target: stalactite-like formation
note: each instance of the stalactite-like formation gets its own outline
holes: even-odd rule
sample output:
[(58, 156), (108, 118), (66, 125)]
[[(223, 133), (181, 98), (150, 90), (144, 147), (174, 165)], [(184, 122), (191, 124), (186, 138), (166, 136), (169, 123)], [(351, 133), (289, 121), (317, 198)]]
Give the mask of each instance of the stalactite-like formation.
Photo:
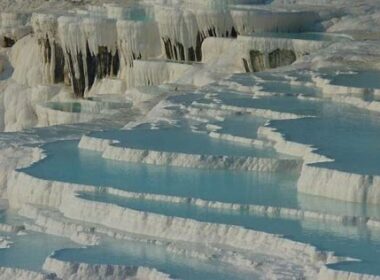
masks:
[(65, 64), (63, 51), (61, 47), (55, 40), (51, 41), (46, 33), (45, 38), (38, 38), (38, 42), (41, 48), (43, 55), (42, 55), (44, 63), (48, 68), (52, 68), (51, 73), (49, 76), (48, 82), (53, 83), (59, 83), (64, 81), (64, 70)]
[[(81, 52), (80, 52), (76, 54), (72, 54), (71, 52), (67, 51), (66, 54), (66, 60), (68, 61), (69, 71), (69, 76), (73, 90), (76, 96), (81, 97), (82, 97), (85, 91), (86, 83), (83, 64), (83, 57)], [(75, 64), (74, 60), (78, 62)]]
[(54, 71), (54, 82), (57, 83), (63, 82), (65, 78), (64, 76), (65, 74), (65, 65), (64, 54), (62, 49), (60, 45), (55, 42), (53, 43), (54, 49), (55, 64)]
[(83, 97), (86, 90), (92, 87), (96, 79), (100, 79), (111, 76), (116, 76), (119, 71), (120, 64), (118, 52), (113, 53), (106, 47), (99, 46), (97, 54), (92, 54), (87, 42), (85, 53), (79, 52), (76, 55), (68, 51), (66, 53), (70, 77), (74, 93), (79, 97)]
[[(207, 37), (219, 37), (234, 38), (248, 30), (281, 28), (284, 23), (282, 19), (286, 17), (286, 13), (281, 12), (277, 13), (265, 11), (263, 15), (254, 11), (233, 11), (226, 9), (207, 9), (195, 11), (187, 8), (181, 9), (159, 6), (153, 8), (154, 13), (146, 11), (141, 12), (141, 7), (137, 18), (131, 10), (136, 8), (121, 7), (116, 5), (105, 5), (103, 6), (89, 6), (87, 10), (76, 11), (77, 15), (73, 13), (64, 15), (44, 14), (34, 14), (32, 18), (33, 29), (38, 39), (45, 67), (44, 80), (49, 83), (67, 82), (71, 85), (76, 96), (81, 98), (92, 87), (95, 81), (107, 77), (117, 77), (127, 81), (127, 75), (131, 75), (130, 68), (134, 68), (134, 60), (158, 58), (164, 56), (167, 60), (182, 61), (203, 61), (202, 44)], [(252, 50), (249, 57), (243, 59), (244, 69), (248, 71), (260, 71), (290, 63), (295, 60), (295, 54), (282, 48), (269, 54), (260, 51)], [(309, 21), (301, 14), (296, 14), (295, 18)], [(293, 20), (287, 29), (294, 29), (295, 24)], [(260, 20), (251, 20), (250, 16), (257, 16)], [(14, 42), (8, 40), (9, 45)]]

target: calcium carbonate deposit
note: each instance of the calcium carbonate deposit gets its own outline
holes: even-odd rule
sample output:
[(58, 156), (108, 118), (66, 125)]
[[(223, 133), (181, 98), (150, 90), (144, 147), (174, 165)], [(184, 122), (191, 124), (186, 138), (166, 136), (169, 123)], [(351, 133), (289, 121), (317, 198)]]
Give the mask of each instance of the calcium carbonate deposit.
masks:
[(376, 0), (13, 0), (0, 0), (0, 280), (19, 279), (91, 280), (160, 279), (216, 280), (245, 279), (380, 280), (380, 2)]

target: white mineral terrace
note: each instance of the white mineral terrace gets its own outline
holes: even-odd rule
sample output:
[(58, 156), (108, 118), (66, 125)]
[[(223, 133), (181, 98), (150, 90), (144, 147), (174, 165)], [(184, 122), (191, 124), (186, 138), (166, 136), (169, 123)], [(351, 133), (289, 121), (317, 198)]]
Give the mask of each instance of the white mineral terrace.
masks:
[(379, 48), (380, 4), (377, 0), (195, 0), (89, 1), (0, 0), (0, 279), (52, 279), (56, 280), (105, 279), (154, 279), (238, 279), (380, 280), (380, 52)]

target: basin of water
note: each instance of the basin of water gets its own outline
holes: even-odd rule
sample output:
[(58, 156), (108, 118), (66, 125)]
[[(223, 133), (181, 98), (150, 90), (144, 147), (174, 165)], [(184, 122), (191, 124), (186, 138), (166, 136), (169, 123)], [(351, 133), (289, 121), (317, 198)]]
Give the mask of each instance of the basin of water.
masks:
[(221, 92), (219, 93), (215, 93), (211, 98), (198, 101), (200, 103), (209, 104), (217, 102), (225, 105), (239, 107), (244, 108), (251, 108), (269, 110), (286, 113), (291, 113), (301, 115), (316, 115), (318, 111), (322, 108), (322, 102), (312, 102), (305, 100), (300, 99), (294, 96), (266, 96), (255, 98), (251, 95), (247, 94), (232, 94), (229, 92)]
[(207, 134), (193, 131), (186, 129), (174, 127), (154, 129), (147, 129), (146, 126), (130, 130), (113, 130), (94, 133), (90, 135), (97, 138), (118, 140), (120, 143), (116, 145), (126, 147), (137, 149), (171, 152), (192, 154), (211, 155), (242, 156), (271, 157), (277, 155), (272, 149), (256, 149), (252, 147), (237, 144), (222, 140), (212, 139)]
[(368, 229), (363, 224), (355, 225), (350, 225), (336, 224), (336, 222), (327, 222), (313, 219), (301, 221), (281, 218), (275, 218), (268, 216), (259, 216), (242, 211), (222, 210), (205, 208), (173, 203), (167, 203), (148, 201), (136, 199), (128, 199), (110, 195), (105, 195), (104, 193), (96, 194), (82, 193), (82, 198), (105, 203), (109, 203), (141, 211), (145, 211), (162, 214), (168, 216), (172, 216), (195, 219), (196, 220), (206, 222), (237, 225), (256, 230), (282, 235), (293, 240), (313, 245), (323, 250), (332, 250), (338, 255), (352, 257), (363, 261), (360, 263), (347, 263), (343, 266), (350, 271), (353, 264), (353, 270), (380, 275), (380, 229)]
[(236, 274), (236, 269), (226, 264), (221, 265), (218, 262), (210, 260), (201, 261), (196, 259), (188, 258), (169, 253), (163, 245), (154, 245), (142, 242), (125, 240), (121, 241), (110, 240), (104, 239), (102, 245), (88, 248), (74, 249), (66, 249), (55, 252), (54, 257), (61, 260), (80, 262), (95, 264), (113, 264), (139, 266), (153, 267), (161, 271), (171, 275), (174, 279), (222, 279), (237, 279), (241, 280), (246, 279), (258, 279), (256, 273), (240, 271)]
[[(19, 268), (34, 271), (42, 271), (42, 265), (47, 257), (56, 250), (64, 248), (77, 248), (78, 245), (66, 238), (40, 233), (28, 231), (24, 234), (20, 235), (15, 233), (3, 232), (0, 231), (0, 236), (7, 236), (12, 243), (10, 248), (0, 249), (0, 266), (5, 267)], [(21, 225), (27, 220), (19, 216), (14, 211), (6, 211), (1, 213), (0, 218), (0, 222), (13, 225)]]
[(217, 132), (242, 137), (254, 139), (257, 138), (257, 132), (259, 128), (266, 124), (267, 120), (263, 118), (259, 118), (246, 115), (240, 116), (233, 116), (225, 118), (222, 122), (218, 122), (214, 123), (222, 128)]
[(250, 34), (254, 37), (277, 38), (292, 39), (303, 40), (324, 41), (348, 41), (352, 40), (350, 37), (344, 34), (320, 32), (304, 32), (296, 33), (274, 32), (259, 32), (257, 33)]
[(104, 102), (87, 101), (77, 102), (70, 102), (49, 102), (44, 105), (51, 109), (65, 112), (74, 113), (97, 113), (104, 112), (108, 110), (113, 110), (125, 108), (129, 108), (130, 104), (122, 102), (112, 102), (108, 101)]
[(157, 166), (134, 163), (121, 162), (103, 159), (100, 153), (79, 149), (76, 141), (65, 141), (45, 145), (44, 148), (48, 157), (41, 161), (23, 170), (27, 174), (44, 179), (99, 186), (108, 186), (129, 191), (189, 197), (228, 202), (253, 203), (265, 204), (269, 201), (275, 205), (290, 206), (296, 205), (296, 200), (295, 174), (275, 174), (239, 171), (211, 170)]
[(349, 87), (363, 88), (367, 88), (380, 89), (380, 71), (354, 71), (352, 72), (346, 72), (338, 73), (334, 75), (327, 75), (327, 77), (331, 78), (331, 84)]
[(335, 159), (335, 162), (319, 164), (323, 166), (353, 173), (379, 175), (380, 173), (380, 153), (380, 145), (378, 140), (380, 136), (380, 115), (362, 110), (349, 106), (324, 103), (318, 112), (317, 117), (285, 121), (272, 121), (271, 126), (275, 127), (278, 131), (285, 134), (286, 139), (297, 142), (312, 145), (317, 148), (319, 153), (329, 157)]

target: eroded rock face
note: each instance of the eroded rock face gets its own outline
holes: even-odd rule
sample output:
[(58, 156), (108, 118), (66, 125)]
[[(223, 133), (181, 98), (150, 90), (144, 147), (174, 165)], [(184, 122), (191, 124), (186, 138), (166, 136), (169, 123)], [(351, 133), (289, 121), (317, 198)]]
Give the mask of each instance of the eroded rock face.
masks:
[(270, 68), (274, 68), (289, 65), (296, 61), (296, 56), (295, 52), (291, 50), (281, 49), (277, 49), (269, 53), (268, 57), (269, 61), (269, 66)]
[(250, 56), (252, 71), (255, 72), (261, 71), (265, 69), (265, 65), (264, 63), (265, 57), (263, 53), (259, 51), (253, 50), (250, 51)]
[(15, 40), (11, 38), (4, 36), (3, 39), (3, 46), (6, 48), (12, 47), (15, 43)]
[(296, 61), (297, 57), (295, 52), (293, 50), (283, 49), (278, 48), (274, 50), (267, 53), (257, 50), (249, 50), (249, 56), (250, 60), (243, 58), (243, 66), (246, 72), (256, 72), (263, 71), (266, 69), (271, 69), (275, 68), (289, 65)]

